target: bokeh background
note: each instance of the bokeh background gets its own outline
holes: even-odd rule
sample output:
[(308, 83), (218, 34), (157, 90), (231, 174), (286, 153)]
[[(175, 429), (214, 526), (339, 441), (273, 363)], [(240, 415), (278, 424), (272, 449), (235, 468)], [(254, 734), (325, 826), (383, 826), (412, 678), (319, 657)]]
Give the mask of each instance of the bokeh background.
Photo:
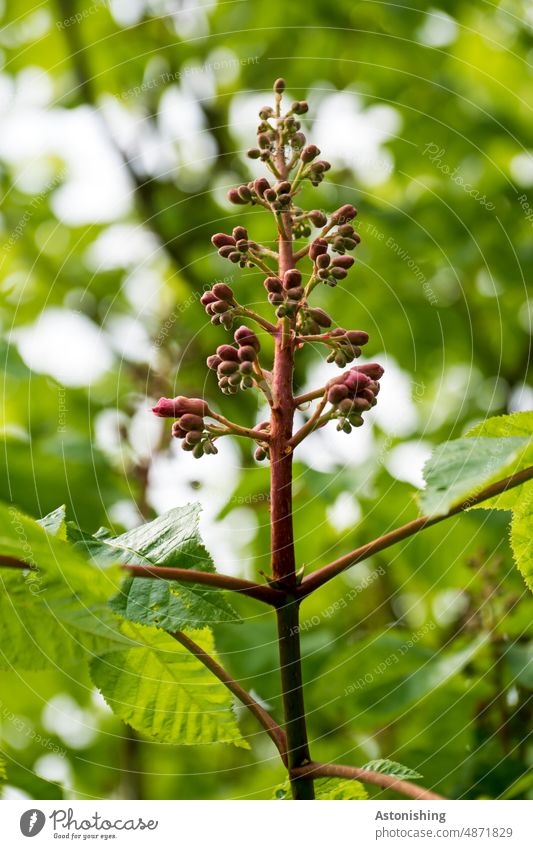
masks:
[[(210, 243), (211, 233), (243, 223), (258, 240), (273, 238), (268, 215), (227, 204), (226, 189), (260, 172), (243, 154), (253, 142), (258, 108), (269, 100), (273, 79), (284, 76), (290, 97), (311, 101), (304, 130), (333, 164), (327, 183), (305, 190), (305, 204), (328, 209), (354, 201), (362, 240), (353, 272), (337, 289), (320, 291), (316, 300), (344, 327), (367, 329), (372, 337), (365, 353), (386, 366), (379, 403), (352, 438), (327, 427), (299, 450), (295, 474), (297, 557), (309, 570), (416, 515), (422, 465), (434, 444), (457, 436), (484, 417), (533, 407), (533, 388), (528, 382), (532, 305), (528, 289), (533, 251), (533, 4), (527, 0), (441, 4), (355, 0), (259, 3), (248, 0), (21, 0), (0, 5), (0, 178), (1, 182), (0, 317), (3, 373), (2, 404), (1, 497), (38, 518), (65, 502), (70, 517), (92, 533), (102, 525), (120, 532), (190, 499), (202, 502), (204, 538), (220, 570), (251, 577), (268, 568), (268, 470), (253, 463), (247, 445), (227, 440), (217, 457), (197, 461), (170, 442), (167, 424), (149, 414), (150, 404), (161, 395), (201, 394), (243, 424), (264, 418), (253, 396), (221, 397), (204, 361), (225, 335), (210, 325), (198, 301), (205, 287), (222, 278), (249, 304), (262, 301), (261, 277), (220, 260)], [(528, 798), (533, 792), (531, 729), (531, 604), (506, 544), (508, 516), (475, 511), (363, 563), (305, 603), (302, 611), (307, 703), (314, 757), (357, 764), (385, 756), (419, 770), (425, 784), (456, 798)], [(140, 739), (116, 719), (79, 671), (67, 668), (36, 674), (0, 673), (1, 746), (10, 774), (3, 798), (42, 798), (62, 793), (68, 798), (268, 798), (283, 775), (269, 742), (246, 715), (241, 720), (253, 749), (170, 747)], [(217, 628), (218, 649), (230, 671), (280, 716), (273, 618), (251, 602), (238, 600), (245, 626)], [(317, 349), (299, 360), (297, 385), (308, 389), (332, 372)], [(483, 649), (475, 641), (481, 632), (490, 636)]]

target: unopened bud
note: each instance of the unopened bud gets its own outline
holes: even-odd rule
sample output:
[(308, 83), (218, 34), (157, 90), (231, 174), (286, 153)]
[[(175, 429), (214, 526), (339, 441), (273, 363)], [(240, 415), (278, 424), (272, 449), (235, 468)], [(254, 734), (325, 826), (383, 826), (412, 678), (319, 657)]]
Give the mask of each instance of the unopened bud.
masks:
[(217, 233), (212, 236), (211, 239), (212, 244), (217, 248), (219, 248), (230, 245), (235, 245), (235, 239), (231, 236), (221, 233)]
[(355, 218), (357, 214), (357, 210), (353, 205), (349, 204), (345, 204), (338, 209), (331, 215), (331, 219), (332, 223), (344, 223), (350, 221)]
[(215, 354), (208, 357), (206, 362), (208, 367), (213, 370), (216, 370), (220, 364), (221, 364), (222, 360), (218, 355)]
[(345, 338), (353, 345), (358, 346), (362, 346), (368, 343), (369, 339), (368, 333), (364, 331), (352, 330), (354, 331), (346, 331)]
[(345, 256), (336, 257), (333, 261), (333, 266), (340, 267), (344, 269), (348, 269), (352, 267), (355, 261), (353, 257), (343, 255)]
[(331, 318), (323, 309), (319, 308), (314, 308), (308, 312), (313, 319), (320, 327), (327, 328), (331, 326), (332, 322)]
[(190, 413), (186, 413), (179, 418), (179, 424), (182, 429), (186, 431), (203, 431), (204, 425), (203, 418), (197, 415)]
[(318, 256), (327, 253), (328, 249), (328, 244), (324, 238), (318, 238), (313, 241), (310, 246), (309, 251), (309, 255), (312, 260), (316, 260)]
[(260, 351), (260, 343), (255, 333), (246, 326), (243, 325), (235, 331), (234, 336), (235, 341), (241, 346), (252, 346), (256, 351)]
[(267, 291), (271, 293), (279, 293), (283, 291), (283, 286), (281, 280), (277, 277), (272, 276), (268, 277), (264, 281), (264, 285)]
[(160, 398), (156, 405), (152, 408), (152, 412), (159, 417), (165, 417), (178, 418), (187, 413), (192, 413), (201, 416), (207, 415), (209, 410), (208, 403), (201, 399), (189, 398), (182, 396), (178, 396), (174, 399)]
[(230, 286), (224, 283), (218, 283), (213, 286), (212, 291), (213, 293), (219, 300), (229, 302), (233, 301), (234, 297), (233, 291)]
[(306, 164), (312, 162), (320, 153), (319, 149), (315, 144), (310, 144), (305, 147), (302, 151), (300, 155), (301, 160)]
[(232, 203), (238, 205), (245, 205), (249, 202), (243, 199), (239, 193), (239, 189), (233, 188), (228, 191), (227, 196), (228, 200)]
[(365, 364), (357, 367), (357, 371), (364, 374), (373, 380), (378, 380), (383, 376), (384, 370), (382, 366), (376, 363), (371, 363), (369, 364)]
[(286, 81), (282, 78), (278, 78), (274, 83), (273, 88), (274, 92), (279, 95), (283, 94), (285, 90), (286, 86)]
[(312, 210), (308, 216), (310, 221), (317, 227), (325, 226), (327, 222), (327, 217), (325, 213), (320, 210)]
[(241, 362), (248, 361), (253, 362), (257, 357), (257, 352), (255, 348), (251, 345), (245, 345), (240, 347), (238, 351), (238, 355)]
[(302, 277), (301, 272), (297, 269), (290, 269), (285, 272), (283, 279), (283, 284), (286, 289), (289, 289), (301, 286)]
[(224, 361), (231, 361), (238, 362), (238, 354), (237, 350), (233, 345), (227, 344), (223, 344), (218, 346), (216, 350), (216, 354)]
[(238, 226), (233, 229), (232, 234), (234, 240), (234, 244), (242, 240), (248, 240), (248, 234), (247, 229), (241, 226)]
[(333, 405), (337, 405), (347, 398), (348, 394), (348, 388), (342, 384), (336, 384), (331, 387), (328, 392), (328, 402)]

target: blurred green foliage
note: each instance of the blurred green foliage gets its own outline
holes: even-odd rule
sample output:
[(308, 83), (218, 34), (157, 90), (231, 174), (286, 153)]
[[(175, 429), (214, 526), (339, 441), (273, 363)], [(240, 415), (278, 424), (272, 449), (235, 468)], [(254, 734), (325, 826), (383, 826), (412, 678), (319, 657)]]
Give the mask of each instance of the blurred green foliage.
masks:
[[(161, 510), (157, 471), (167, 463), (175, 470), (176, 503), (198, 496), (209, 505), (214, 484), (200, 461), (197, 477), (162, 432), (139, 440), (139, 423), (152, 398), (180, 393), (205, 394), (225, 414), (234, 415), (234, 401), (219, 394), (203, 363), (224, 334), (208, 324), (198, 300), (205, 284), (226, 277), (249, 304), (263, 298), (259, 277), (225, 264), (210, 247), (210, 234), (244, 222), (258, 240), (272, 238), (271, 222), (261, 211), (238, 214), (224, 200), (225, 189), (250, 172), (243, 150), (252, 143), (253, 117), (276, 76), (286, 77), (291, 96), (310, 99), (309, 136), (330, 139), (322, 154), (334, 164), (330, 180), (304, 197), (309, 204), (329, 209), (355, 201), (362, 240), (356, 266), (345, 287), (320, 292), (317, 301), (344, 326), (368, 329), (370, 359), (385, 351), (390, 373), (367, 437), (333, 437), (299, 460), (295, 470), (296, 530), (299, 562), (312, 569), (416, 515), (411, 476), (392, 462), (398, 445), (426, 446), (459, 436), (483, 417), (530, 406), (531, 302), (528, 290), (533, 245), (532, 11), (523, 0), (486, 4), (446, 3), (445, 18), (427, 3), (362, 2), (258, 3), (118, 3), (21, 0), (4, 8), (0, 34), (3, 137), (0, 147), (3, 239), (0, 296), (3, 362), (1, 496), (37, 518), (65, 502), (70, 516), (91, 532), (104, 524), (120, 534), (135, 515), (149, 520)], [(476, 511), (412, 538), (335, 580), (302, 606), (302, 639), (313, 756), (361, 765), (373, 758), (391, 758), (423, 773), (423, 783), (456, 798), (531, 797), (531, 603), (507, 545), (508, 514)], [(44, 673), (1, 672), (0, 720), (9, 787), (30, 796), (182, 798), (269, 798), (284, 776), (270, 745), (248, 715), (240, 718), (251, 752), (220, 745), (190, 749), (141, 740), (109, 713), (78, 669), (66, 666)], [(111, 353), (110, 365), (91, 383), (62, 379), (24, 354), (23, 338), (36, 333), (34, 322), (50, 309), (66, 310), (91, 322)], [(217, 625), (218, 653), (237, 679), (280, 714), (274, 622), (254, 602), (237, 599), (243, 626)], [(239, 444), (235, 490), (228, 486), (219, 516), (250, 576), (268, 568), (268, 471), (253, 464), (247, 446)], [(103, 168), (103, 144), (121, 200), (92, 215), (82, 177)], [(320, 362), (319, 351), (301, 357), (296, 378), (303, 387)], [(239, 421), (253, 421), (257, 401), (239, 396)], [(73, 355), (67, 337), (52, 340), (65, 362)], [(149, 354), (138, 340), (139, 324), (147, 337)]]

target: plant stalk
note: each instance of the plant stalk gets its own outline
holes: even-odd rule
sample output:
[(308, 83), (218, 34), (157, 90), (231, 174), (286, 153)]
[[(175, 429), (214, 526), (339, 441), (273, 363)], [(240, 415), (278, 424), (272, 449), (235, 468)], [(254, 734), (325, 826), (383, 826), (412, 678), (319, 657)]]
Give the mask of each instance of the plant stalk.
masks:
[[(272, 392), (270, 455), (271, 477), (271, 531), (272, 577), (287, 593), (285, 604), (276, 609), (281, 681), (289, 775), (291, 770), (306, 765), (310, 760), (303, 692), (299, 629), (299, 604), (293, 595), (297, 585), (292, 512), (292, 448), (290, 444), (293, 430), (294, 407), (293, 384), (294, 360), (294, 341), (286, 330), (286, 318), (280, 318), (275, 344)], [(291, 215), (287, 212), (282, 215), (278, 237), (279, 272), (280, 279), (293, 265)], [(314, 799), (314, 784), (312, 776), (291, 777), (292, 796), (296, 800)], [(285, 180), (287, 176), (287, 167), (284, 157), (281, 136), (278, 140), (277, 169)]]

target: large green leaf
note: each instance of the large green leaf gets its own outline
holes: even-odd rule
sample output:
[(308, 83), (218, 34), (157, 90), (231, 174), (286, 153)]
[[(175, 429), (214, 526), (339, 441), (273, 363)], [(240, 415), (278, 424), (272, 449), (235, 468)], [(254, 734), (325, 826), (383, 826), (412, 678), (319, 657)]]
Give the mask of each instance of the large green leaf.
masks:
[(445, 513), (456, 504), (467, 499), (491, 483), (504, 478), (527, 465), (533, 443), (530, 437), (511, 436), (503, 438), (467, 437), (445, 443), (437, 447), (424, 467), (424, 478), (427, 484), (420, 497), (422, 509), (429, 515), (437, 515)]
[[(476, 506), (482, 509), (512, 510), (510, 541), (516, 563), (529, 589), (533, 591), (533, 480), (527, 482)], [(470, 431), (467, 436), (475, 438), (482, 437), (489, 437), (495, 442), (501, 439), (531, 438), (533, 431), (533, 412), (528, 411), (491, 418), (478, 425)], [(530, 444), (521, 457), (520, 468), (533, 465), (533, 451)]]
[[(247, 748), (248, 744), (241, 737), (236, 721), (230, 693), (201, 662), (169, 635), (153, 628), (124, 623), (122, 632), (134, 642), (128, 649), (110, 652), (94, 659), (91, 665), (92, 678), (115, 713), (135, 729), (157, 740), (168, 743), (197, 744), (224, 742)], [(209, 630), (191, 633), (195, 641), (213, 657), (215, 654), (213, 638)]]
[[(466, 437), (506, 438), (515, 437), (531, 438), (533, 434), (533, 412), (527, 411), (508, 415), (498, 416), (487, 419), (467, 432)], [(533, 481), (529, 481), (480, 504), (480, 508), (487, 509), (514, 510), (522, 504), (525, 499), (533, 499)], [(521, 466), (533, 465), (533, 447), (530, 446), (529, 450), (525, 452)]]
[(152, 625), (168, 631), (172, 631), (192, 626), (197, 627), (223, 622), (237, 622), (241, 621), (227, 600), (225, 593), (196, 585), (182, 585), (178, 587), (163, 580), (139, 579), (129, 578), (124, 583), (119, 593), (110, 602), (112, 609), (123, 617), (139, 624)]
[(68, 543), (53, 536), (32, 519), (5, 505), (0, 505), (0, 554), (22, 560), (33, 567), (31, 571), (0, 569), (0, 668), (45, 669), (51, 664), (65, 666), (77, 662), (89, 652), (98, 651), (115, 642), (124, 642), (117, 629), (117, 619), (108, 606), (108, 600), (117, 591), (120, 575), (116, 569), (103, 570), (86, 562)]
[[(155, 520), (114, 538), (100, 534), (92, 538), (71, 526), (68, 532), (78, 547), (100, 564), (116, 563), (167, 566), (215, 572), (213, 562), (202, 542), (199, 531), (200, 504), (190, 504), (172, 510)], [(112, 602), (113, 610), (135, 623), (154, 626), (170, 631), (188, 627), (197, 628), (220, 622), (240, 622), (239, 618), (224, 592), (198, 585), (144, 578), (128, 578)]]

